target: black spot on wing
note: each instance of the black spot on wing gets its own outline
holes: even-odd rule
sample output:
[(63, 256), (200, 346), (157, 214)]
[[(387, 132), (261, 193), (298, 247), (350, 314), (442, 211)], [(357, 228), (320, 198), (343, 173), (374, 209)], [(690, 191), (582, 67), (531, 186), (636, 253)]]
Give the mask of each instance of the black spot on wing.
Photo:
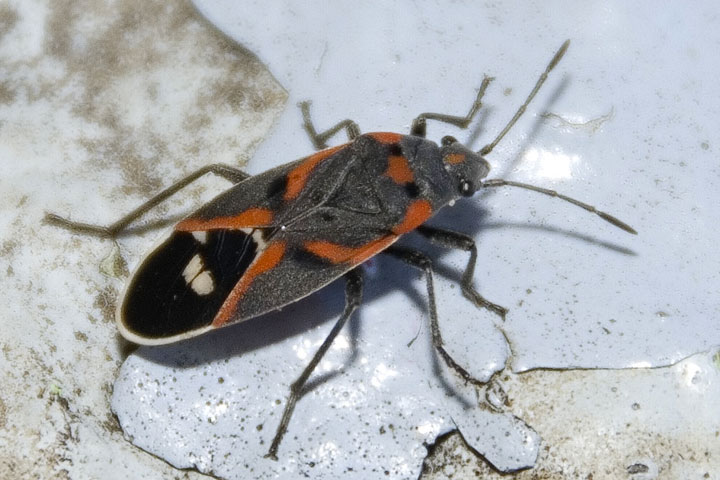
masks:
[(389, 151), (390, 155), (397, 156), (402, 156), (402, 149), (400, 145), (401, 144), (396, 143), (389, 145)]
[(287, 185), (287, 175), (282, 175), (277, 178), (271, 181), (268, 186), (266, 192), (266, 198), (271, 199), (279, 195), (283, 195), (286, 189)]
[(333, 223), (337, 221), (338, 217), (337, 215), (325, 210), (320, 213), (320, 216), (324, 222), (331, 223)]
[[(251, 237), (242, 231), (215, 230), (206, 232), (204, 242), (197, 239), (189, 232), (175, 232), (145, 260), (133, 276), (122, 305), (122, 317), (125, 328), (144, 338), (157, 339), (177, 335), (210, 325), (225, 299), (255, 257), (258, 247)], [(199, 288), (193, 289), (186, 272), (189, 262), (201, 260), (199, 272), (207, 272), (212, 279), (212, 287), (208, 293)]]
[(324, 268), (335, 265), (328, 260), (318, 256), (302, 248), (298, 248), (291, 251), (292, 260), (294, 264), (303, 267), (307, 267), (311, 269)]
[(420, 194), (418, 185), (414, 182), (411, 182), (406, 184), (405, 185), (404, 187), (407, 194), (410, 198), (415, 198)]

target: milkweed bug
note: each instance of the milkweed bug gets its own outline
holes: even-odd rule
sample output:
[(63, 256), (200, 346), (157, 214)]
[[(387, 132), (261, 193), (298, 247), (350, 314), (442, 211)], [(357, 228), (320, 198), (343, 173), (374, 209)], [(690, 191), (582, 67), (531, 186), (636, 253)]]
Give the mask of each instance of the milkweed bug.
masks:
[[(501, 179), (486, 179), (491, 167), (485, 159), (519, 119), (568, 48), (567, 40), (553, 57), (520, 108), (493, 141), (475, 153), (450, 136), (443, 137), (440, 145), (426, 139), (426, 122), (431, 119), (466, 129), (481, 107), (481, 100), (492, 79), (485, 76), (472, 106), (465, 117), (423, 112), (413, 120), (409, 136), (395, 133), (361, 133), (356, 123), (347, 119), (322, 132), (317, 132), (311, 120), (308, 101), (300, 104), (306, 132), (319, 152), (252, 177), (236, 168), (220, 164), (206, 166), (179, 181), (108, 227), (73, 222), (52, 214), (47, 215), (48, 222), (79, 232), (114, 238), (140, 216), (204, 174), (214, 173), (236, 184), (179, 223), (141, 263), (129, 281), (117, 309), (116, 319), (122, 336), (138, 344), (155, 345), (173, 342), (255, 317), (301, 299), (342, 276), (346, 282), (346, 301), (344, 311), (306, 368), (291, 386), (287, 403), (267, 456), (275, 459), (296, 404), (310, 375), (361, 301), (363, 284), (361, 264), (379, 253), (389, 254), (422, 271), (426, 279), (432, 342), (441, 359), (466, 382), (481, 384), (446, 352), (438, 324), (431, 259), (419, 251), (394, 245), (402, 235), (415, 231), (435, 245), (470, 252), (461, 282), (463, 292), (471, 301), (504, 317), (508, 310), (483, 298), (471, 284), (478, 252), (471, 236), (424, 225), (440, 208), (488, 187), (515, 186), (565, 200), (597, 215), (631, 234), (637, 233), (630, 226), (592, 206), (545, 188)], [(344, 129), (349, 143), (327, 148), (325, 141)]]

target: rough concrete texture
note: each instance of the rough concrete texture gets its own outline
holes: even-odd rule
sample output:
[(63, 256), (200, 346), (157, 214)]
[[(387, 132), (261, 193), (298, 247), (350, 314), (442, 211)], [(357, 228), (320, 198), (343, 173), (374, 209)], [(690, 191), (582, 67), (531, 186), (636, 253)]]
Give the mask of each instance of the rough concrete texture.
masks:
[[(109, 406), (111, 387), (128, 346), (118, 339), (113, 321), (115, 300), (128, 267), (111, 242), (80, 236), (42, 224), (45, 210), (97, 223), (111, 222), (178, 177), (210, 162), (243, 164), (271, 125), (286, 96), (254, 56), (220, 35), (186, 1), (0, 1), (0, 270), (4, 276), (0, 320), (2, 390), (0, 394), (0, 478), (191, 478), (198, 474), (179, 471), (125, 441)], [(201, 184), (182, 196), (193, 206), (204, 189)], [(132, 249), (131, 238), (121, 246)]]

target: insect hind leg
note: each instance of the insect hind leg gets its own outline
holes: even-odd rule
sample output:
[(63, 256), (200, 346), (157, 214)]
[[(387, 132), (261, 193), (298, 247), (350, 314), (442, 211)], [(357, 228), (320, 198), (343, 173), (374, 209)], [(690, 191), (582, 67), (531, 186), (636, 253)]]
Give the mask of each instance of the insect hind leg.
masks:
[(432, 261), (424, 254), (415, 250), (397, 246), (392, 246), (382, 252), (401, 260), (411, 266), (423, 271), (426, 279), (426, 285), (428, 297), (428, 305), (433, 346), (445, 363), (453, 370), (464, 380), (479, 387), (486, 384), (475, 378), (454, 360), (444, 347), (444, 343), (439, 327), (434, 289), (433, 270)]
[(317, 150), (321, 150), (327, 148), (327, 140), (343, 129), (345, 130), (349, 140), (351, 141), (361, 135), (360, 129), (356, 123), (350, 119), (346, 119), (336, 124), (323, 132), (317, 132), (310, 115), (310, 108), (311, 102), (305, 101), (298, 104), (301, 110), (303, 118), (303, 126), (314, 146)]
[(303, 394), (303, 390), (310, 376), (352, 314), (360, 305), (362, 298), (363, 277), (361, 267), (357, 267), (345, 274), (346, 284), (345, 294), (346, 298), (344, 311), (309, 363), (298, 378), (291, 384), (289, 396), (280, 422), (268, 452), (264, 457), (277, 460), (277, 453), (281, 442), (287, 431), (296, 403)]
[(426, 120), (434, 120), (450, 124), (462, 128), (466, 129), (482, 106), (482, 99), (489, 85), (495, 78), (485, 76), (483, 80), (475, 100), (472, 105), (467, 115), (463, 116), (457, 116), (445, 114), (426, 112), (419, 115), (413, 120), (410, 133), (411, 135), (425, 138), (426, 134)]
[(463, 294), (477, 306), (488, 309), (501, 317), (504, 322), (508, 309), (485, 299), (473, 286), (473, 280), (477, 259), (477, 250), (475, 242), (472, 238), (466, 235), (456, 232), (423, 225), (417, 228), (417, 232), (427, 239), (431, 243), (442, 247), (462, 250), (470, 253), (469, 259), (464, 271), (461, 281), (461, 286)]
[(46, 213), (44, 219), (45, 223), (67, 229), (74, 232), (102, 237), (114, 238), (119, 234), (131, 223), (168, 198), (207, 173), (213, 173), (233, 183), (238, 183), (250, 177), (250, 175), (234, 167), (223, 164), (212, 164), (201, 168), (185, 177), (156, 195), (117, 221), (107, 226), (97, 225), (72, 221), (52, 213)]

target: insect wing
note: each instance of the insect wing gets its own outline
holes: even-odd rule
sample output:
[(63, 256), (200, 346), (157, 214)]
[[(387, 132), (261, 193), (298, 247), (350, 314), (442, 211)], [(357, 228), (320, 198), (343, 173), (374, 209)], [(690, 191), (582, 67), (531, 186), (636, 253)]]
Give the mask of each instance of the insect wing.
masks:
[[(248, 284), (271, 266), (272, 255), (278, 256), (280, 243), (271, 244), (264, 238), (272, 236), (272, 229), (278, 225), (278, 218), (289, 221), (304, 209), (297, 207), (298, 197), (321, 164), (343, 148), (341, 146), (326, 150), (309, 157), (270, 170), (234, 186), (178, 224), (173, 232), (156, 247), (141, 263), (129, 281), (118, 307), (116, 318), (121, 334), (133, 342), (144, 344), (164, 344), (195, 336), (229, 322), (231, 312), (235, 321), (239, 320), (234, 309), (226, 310), (220, 321), (212, 324), (236, 287)], [(265, 311), (282, 305), (271, 305), (267, 308), (250, 308), (252, 312)], [(235, 289), (236, 303), (241, 296)], [(314, 199), (306, 198), (305, 203)]]
[(184, 339), (200, 334), (212, 328), (212, 321), (229, 294), (257, 255), (258, 245), (252, 236), (252, 230), (222, 230), (202, 232), (174, 232), (146, 257), (130, 280), (118, 309), (117, 318), (120, 331), (129, 340), (142, 344), (162, 344)]
[(220, 195), (178, 224), (176, 230), (193, 231), (201, 231), (223, 228), (232, 229), (262, 227), (279, 227), (288, 223), (323, 200), (323, 196), (306, 195), (307, 190), (319, 191), (323, 189), (312, 189), (312, 184), (320, 179), (326, 188), (325, 194), (329, 195), (332, 187), (343, 175), (351, 160), (346, 156), (345, 145), (328, 149), (294, 162), (280, 166), (248, 179), (234, 186)]

